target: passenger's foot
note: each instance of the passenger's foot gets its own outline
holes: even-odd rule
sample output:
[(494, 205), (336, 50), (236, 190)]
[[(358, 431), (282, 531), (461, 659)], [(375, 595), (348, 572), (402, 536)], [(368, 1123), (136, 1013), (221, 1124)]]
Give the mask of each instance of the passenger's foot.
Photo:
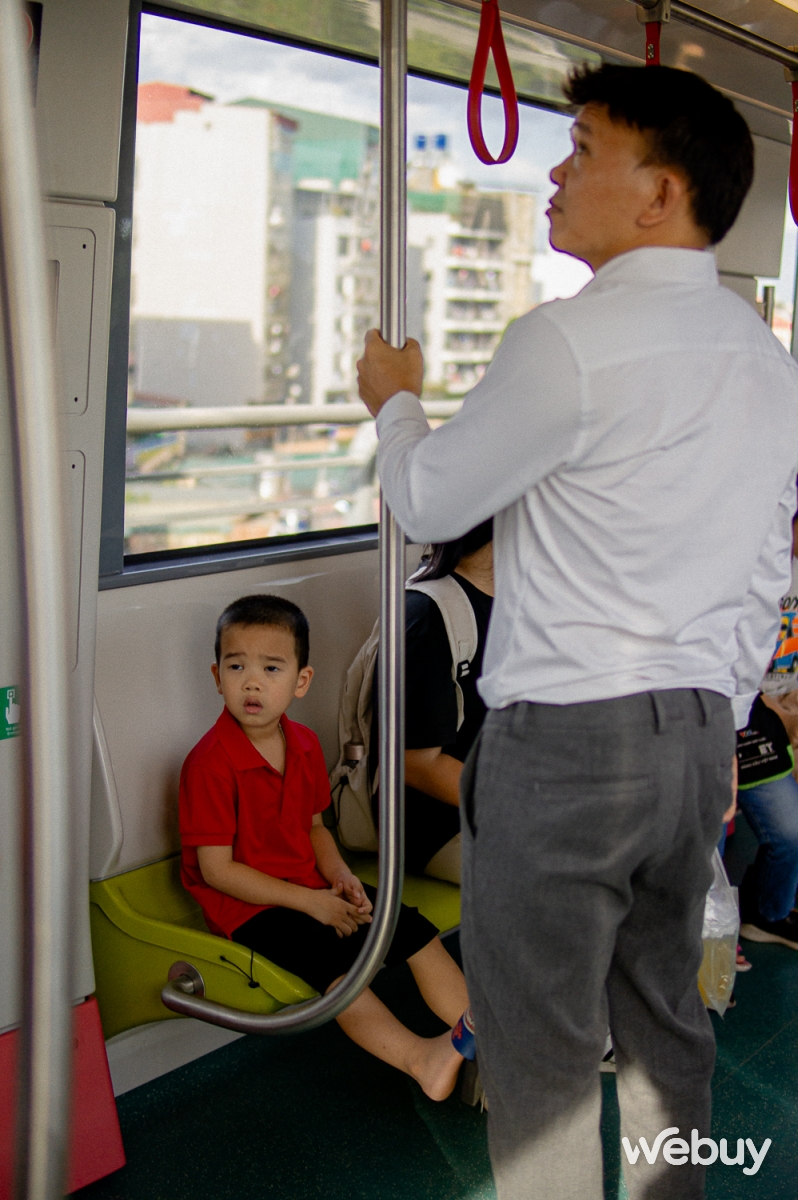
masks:
[(761, 943), (778, 943), (798, 951), (798, 913), (792, 911), (782, 920), (774, 922), (769, 922), (758, 916), (752, 920), (748, 920), (740, 926), (740, 935), (745, 939)]
[(450, 1030), (438, 1037), (431, 1039), (424, 1039), (424, 1045), (416, 1062), (412, 1067), (410, 1073), (418, 1082), (427, 1096), (436, 1101), (445, 1100), (454, 1090), (460, 1068), (464, 1060), (452, 1044)]
[(752, 963), (746, 958), (741, 947), (738, 942), (736, 953), (736, 962), (735, 966), (736, 972), (741, 973), (749, 971), (752, 967)]

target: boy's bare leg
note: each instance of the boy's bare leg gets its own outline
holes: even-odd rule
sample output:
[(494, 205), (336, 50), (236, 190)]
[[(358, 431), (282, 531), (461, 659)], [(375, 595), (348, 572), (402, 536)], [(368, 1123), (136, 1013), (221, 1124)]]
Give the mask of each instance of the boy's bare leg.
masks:
[(444, 947), (439, 937), (435, 938), (407, 960), (424, 1000), (432, 1011), (452, 1028), (469, 1004), (465, 978), (457, 964)]
[(358, 1045), (377, 1057), (413, 1077), (429, 1097), (435, 1100), (443, 1100), (453, 1092), (462, 1059), (453, 1045), (448, 1031), (436, 1038), (421, 1038), (402, 1025), (370, 989), (366, 989), (337, 1019), (342, 1030)]

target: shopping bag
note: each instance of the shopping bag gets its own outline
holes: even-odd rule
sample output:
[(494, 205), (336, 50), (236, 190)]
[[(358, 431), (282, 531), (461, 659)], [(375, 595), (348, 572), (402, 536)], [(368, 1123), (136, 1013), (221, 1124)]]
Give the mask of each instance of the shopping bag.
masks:
[(716, 847), (713, 856), (713, 881), (706, 898), (703, 928), (702, 932), (704, 952), (698, 976), (698, 985), (704, 1004), (723, 1015), (730, 1001), (735, 980), (736, 954), (740, 926), (737, 892), (730, 884), (719, 852)]

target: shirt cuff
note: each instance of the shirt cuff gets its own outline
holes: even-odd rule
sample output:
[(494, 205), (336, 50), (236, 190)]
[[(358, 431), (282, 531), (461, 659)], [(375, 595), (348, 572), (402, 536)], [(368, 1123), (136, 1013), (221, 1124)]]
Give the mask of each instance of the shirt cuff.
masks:
[(390, 398), (381, 408), (376, 419), (378, 436), (382, 435), (384, 427), (396, 420), (408, 417), (413, 418), (421, 418), (426, 424), (426, 419), (418, 396), (408, 391), (400, 391)]
[(732, 698), (732, 707), (736, 731), (746, 728), (749, 722), (751, 708), (759, 692), (753, 692), (741, 695), (737, 695)]

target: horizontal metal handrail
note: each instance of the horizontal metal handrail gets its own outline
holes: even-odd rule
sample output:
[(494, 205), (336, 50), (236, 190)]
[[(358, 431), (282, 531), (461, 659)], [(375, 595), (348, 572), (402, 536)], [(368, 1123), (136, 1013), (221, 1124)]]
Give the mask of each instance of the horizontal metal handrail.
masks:
[[(196, 429), (242, 428), (261, 428), (316, 424), (333, 425), (358, 424), (373, 420), (364, 405), (357, 403), (332, 403), (321, 405), (263, 405), (196, 407), (161, 409), (129, 407), (127, 417), (128, 434), (137, 434)], [(462, 406), (462, 399), (423, 401), (422, 406), (428, 418), (446, 419), (456, 414)]]
[(791, 49), (780, 45), (736, 25), (679, 0), (671, 0), (671, 17), (702, 30), (716, 35), (794, 70), (798, 69), (798, 53)]
[(175, 466), (172, 470), (143, 470), (126, 474), (126, 482), (171, 481), (195, 477), (232, 478), (266, 474), (279, 475), (307, 470), (318, 470), (330, 468), (343, 469), (361, 469), (372, 464), (376, 455), (376, 448), (370, 455), (358, 455), (280, 456), (273, 461), (255, 461), (225, 465), (197, 463), (190, 465)]

